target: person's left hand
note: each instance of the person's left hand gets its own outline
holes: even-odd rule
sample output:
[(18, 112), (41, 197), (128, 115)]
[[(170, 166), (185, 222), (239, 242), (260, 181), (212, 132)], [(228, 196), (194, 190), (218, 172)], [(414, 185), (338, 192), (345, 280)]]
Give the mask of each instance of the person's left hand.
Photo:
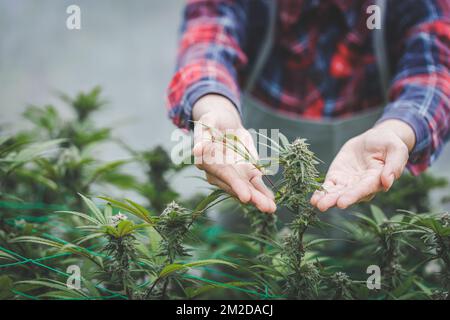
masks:
[(400, 177), (405, 167), (409, 157), (409, 153), (415, 145), (415, 133), (409, 125), (399, 120), (386, 120), (373, 128), (347, 142), (341, 149), (332, 163), (329, 169), (323, 185), (323, 191), (316, 191), (311, 198), (311, 204), (320, 210), (325, 211), (334, 206), (344, 209), (355, 203), (372, 199), (377, 192), (389, 190), (396, 179)]

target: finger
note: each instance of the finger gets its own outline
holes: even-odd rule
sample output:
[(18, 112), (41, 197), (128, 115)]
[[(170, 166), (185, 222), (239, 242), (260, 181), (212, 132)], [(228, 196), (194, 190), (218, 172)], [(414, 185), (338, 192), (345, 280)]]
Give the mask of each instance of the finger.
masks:
[(207, 170), (208, 167), (214, 165), (224, 165), (223, 149), (219, 146), (209, 141), (201, 141), (195, 145), (193, 151), (195, 159), (195, 164), (199, 169), (203, 170)]
[(246, 148), (248, 152), (249, 152), (253, 159), (258, 160), (259, 158), (258, 153), (253, 140), (252, 136), (247, 130), (243, 129), (238, 129), (237, 134)]
[(317, 202), (316, 206), (321, 212), (325, 212), (326, 211), (330, 208), (335, 206), (337, 203), (337, 201), (341, 194), (340, 192), (331, 192), (333, 193), (328, 193)]
[(273, 201), (275, 198), (273, 193), (265, 184), (263, 180), (261, 175), (257, 175), (250, 180), (251, 183), (254, 187), (256, 189)]
[(194, 158), (194, 165), (203, 170), (203, 158), (202, 156), (204, 152), (203, 153), (204, 146), (204, 142), (199, 142), (195, 143), (192, 151)]
[(383, 173), (381, 177), (381, 181), (383, 188), (385, 192), (389, 191), (393, 184), (395, 180), (395, 175), (394, 173), (387, 175), (389, 174)]
[(209, 128), (215, 128), (216, 126), (216, 122), (215, 118), (208, 115), (205, 115), (200, 118), (198, 122), (195, 123), (194, 128), (194, 141), (195, 143), (205, 141), (210, 141), (211, 137), (211, 129)]
[(251, 188), (252, 197), (251, 198), (250, 202), (259, 210), (266, 213), (273, 213), (276, 211), (276, 207), (275, 202), (259, 191), (255, 188)]
[(340, 197), (345, 189), (345, 185), (335, 185), (333, 181), (328, 181), (328, 182), (324, 184), (325, 193), (323, 197), (319, 199), (316, 206), (320, 211), (324, 212), (328, 210), (330, 208), (336, 206), (338, 198)]
[(394, 181), (400, 177), (404, 169), (409, 157), (408, 148), (401, 142), (395, 144), (393, 143), (388, 146), (385, 160), (385, 164), (381, 176), (381, 182), (385, 191), (388, 191), (392, 186)]
[(212, 138), (212, 134), (210, 129), (207, 127), (215, 127), (216, 122), (214, 118), (208, 115), (204, 115), (206, 116), (201, 117), (199, 121), (195, 123), (194, 128), (194, 142), (193, 153), (195, 160), (195, 164), (201, 169), (205, 145), (211, 142)]
[(210, 142), (200, 141), (199, 139), (198, 141), (194, 140), (194, 146), (192, 151), (194, 158), (194, 163), (198, 168), (203, 170), (203, 165), (204, 161), (203, 160), (203, 154), (205, 153), (204, 149), (208, 146), (206, 144)]
[(208, 172), (209, 174), (214, 176), (223, 183), (229, 186), (239, 199), (242, 203), (248, 203), (251, 199), (251, 192), (247, 181), (243, 180), (236, 170), (230, 165), (204, 165), (204, 170)]
[(318, 190), (314, 192), (310, 200), (311, 205), (315, 206), (316, 207), (318, 202), (323, 196), (325, 192), (321, 190)]
[(366, 197), (379, 191), (381, 187), (381, 185), (375, 181), (379, 181), (378, 178), (373, 178), (367, 179), (367, 178), (361, 180), (355, 184), (349, 186), (345, 189), (337, 200), (336, 205), (341, 209), (345, 209), (351, 205), (356, 203), (360, 201)]
[(372, 200), (374, 200), (372, 199), (376, 196), (375, 192), (374, 194), (371, 194), (364, 198), (359, 201), (362, 202), (368, 202)]
[[(255, 166), (259, 158), (252, 137), (248, 131), (244, 129), (236, 129), (238, 130), (233, 130), (233, 134), (231, 135), (232, 139), (226, 139), (225, 144), (226, 162), (231, 163), (243, 165), (245, 164), (250, 165), (252, 169), (255, 169), (255, 171), (259, 171)], [(250, 177), (256, 175), (254, 173), (249, 176)]]
[(230, 186), (220, 180), (214, 176), (207, 173), (206, 174), (206, 178), (208, 182), (209, 183), (215, 186), (216, 186), (229, 194), (237, 198), (237, 196), (233, 191)]
[[(251, 203), (261, 211), (268, 213), (272, 213), (276, 211), (276, 206), (274, 202), (266, 197), (266, 196), (254, 188), (250, 188), (251, 192), (251, 198), (249, 202)], [(216, 186), (233, 196), (238, 198), (236, 194), (229, 185), (224, 182), (213, 175), (207, 173), (207, 181), (211, 184)]]
[(310, 201), (312, 205), (317, 207), (318, 202), (328, 194), (326, 193), (329, 193), (333, 191), (333, 190), (336, 186), (335, 181), (331, 179), (326, 179), (322, 186), (322, 190), (318, 190), (313, 193), (313, 196), (312, 196)]

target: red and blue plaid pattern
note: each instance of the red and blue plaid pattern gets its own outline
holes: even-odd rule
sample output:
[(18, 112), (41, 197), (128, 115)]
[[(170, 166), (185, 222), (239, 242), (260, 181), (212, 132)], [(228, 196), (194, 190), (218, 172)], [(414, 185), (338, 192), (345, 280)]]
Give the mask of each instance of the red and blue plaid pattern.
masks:
[[(334, 0), (278, 0), (277, 33), (274, 47), (266, 66), (252, 93), (256, 97), (278, 111), (297, 117), (316, 119), (345, 117), (381, 105), (383, 96), (372, 43), (373, 32), (366, 27), (367, 16), (366, 9), (374, 1)], [(450, 0), (389, 0), (387, 10), (386, 29), (390, 67), (392, 76), (389, 95), (390, 100), (380, 121), (387, 119), (400, 119), (411, 125), (415, 132), (417, 143), (410, 157), (409, 168), (415, 175), (424, 171), (438, 155), (450, 133)], [(262, 0), (189, 0), (185, 9), (178, 56), (177, 70), (168, 90), (169, 115), (177, 126), (189, 129), (193, 104), (202, 96), (209, 93), (221, 94), (231, 100), (240, 112), (240, 91), (252, 66), (264, 37), (267, 20), (267, 7)]]

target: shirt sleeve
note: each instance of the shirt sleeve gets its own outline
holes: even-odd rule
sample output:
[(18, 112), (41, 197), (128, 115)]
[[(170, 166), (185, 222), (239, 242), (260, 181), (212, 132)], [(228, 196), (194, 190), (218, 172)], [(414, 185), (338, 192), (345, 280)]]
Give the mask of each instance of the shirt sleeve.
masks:
[(399, 36), (397, 41), (400, 54), (394, 66), (395, 74), (390, 89), (390, 100), (380, 121), (391, 119), (403, 120), (413, 128), (416, 136), (416, 144), (410, 156), (408, 167), (411, 172), (416, 175), (422, 172), (436, 159), (449, 136), (450, 130), (450, 40), (450, 2), (446, 0), (416, 0), (412, 1), (392, 1), (398, 5), (390, 13), (397, 22), (393, 24), (394, 30), (387, 32)]
[(240, 91), (237, 79), (237, 71), (246, 65), (247, 58), (242, 48), (245, 40), (246, 20), (245, 0), (189, 0), (185, 8), (178, 52), (176, 72), (169, 86), (167, 94), (167, 103), (169, 115), (175, 125), (187, 129), (192, 127), (192, 108), (196, 101), (203, 96), (210, 93), (220, 94), (231, 100), (240, 113)]

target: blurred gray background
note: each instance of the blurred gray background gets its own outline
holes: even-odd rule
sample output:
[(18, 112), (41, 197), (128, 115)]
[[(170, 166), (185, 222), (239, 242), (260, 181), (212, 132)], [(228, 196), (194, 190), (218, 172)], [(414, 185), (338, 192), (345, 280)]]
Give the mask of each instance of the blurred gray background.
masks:
[[(167, 118), (165, 106), (165, 91), (173, 72), (176, 53), (177, 37), (183, 5), (183, 0), (43, 0), (0, 0), (0, 92), (1, 124), (9, 124), (14, 128), (23, 126), (19, 119), (27, 104), (41, 105), (48, 103), (60, 104), (54, 93), (59, 90), (73, 95), (82, 90), (88, 90), (97, 85), (104, 87), (104, 95), (110, 102), (108, 108), (98, 114), (97, 120), (102, 125), (115, 125), (115, 136), (120, 137), (134, 148), (144, 149), (159, 144), (171, 148), (170, 135), (174, 127)], [(199, 173), (194, 169), (187, 171), (174, 182), (175, 187), (184, 194), (191, 194), (198, 188), (205, 188), (204, 183), (190, 177)], [(81, 6), (82, 30), (72, 32), (66, 28), (66, 7), (72, 4)], [(448, 146), (432, 170), (439, 175), (445, 175), (450, 178), (450, 149)], [(100, 151), (102, 158), (108, 159), (124, 157), (120, 150), (110, 147)]]
[[(52, 103), (64, 110), (63, 106), (56, 96), (57, 90), (73, 95), (82, 90), (89, 90), (96, 85), (102, 85), (104, 95), (109, 102), (107, 108), (97, 114), (96, 120), (102, 125), (114, 127), (114, 135), (121, 138), (134, 148), (143, 149), (162, 144), (169, 150), (171, 146), (170, 135), (175, 128), (166, 116), (165, 92), (174, 68), (178, 33), (184, 0), (78, 0), (74, 1), (56, 0), (0, 0), (0, 92), (1, 124), (20, 129), (25, 123), (19, 119), (28, 104), (42, 105)], [(185, 195), (194, 193), (196, 188), (205, 188), (201, 181), (190, 177), (199, 172), (194, 169), (187, 171), (173, 183)], [(66, 7), (76, 3), (81, 9), (82, 30), (67, 30), (66, 25)], [(113, 146), (105, 146), (100, 152), (100, 158), (112, 160), (125, 157), (124, 152)]]

